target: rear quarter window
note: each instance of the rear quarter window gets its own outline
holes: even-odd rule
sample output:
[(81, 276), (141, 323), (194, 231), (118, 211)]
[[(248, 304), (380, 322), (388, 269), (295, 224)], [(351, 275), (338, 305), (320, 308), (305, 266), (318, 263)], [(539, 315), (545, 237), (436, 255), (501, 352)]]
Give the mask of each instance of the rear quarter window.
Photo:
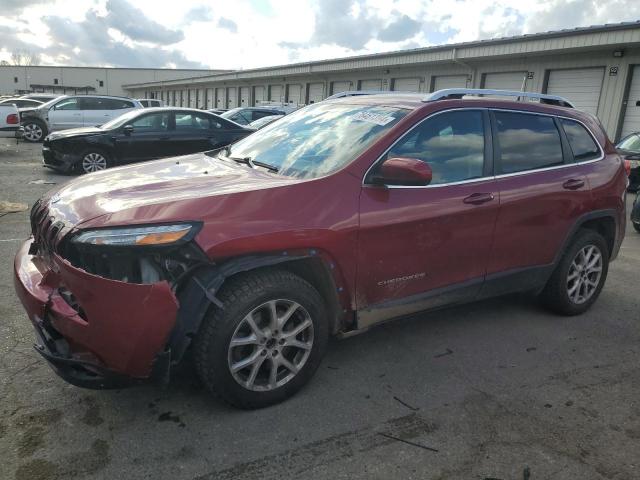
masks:
[(578, 122), (566, 119), (562, 119), (560, 120), (571, 149), (575, 160), (579, 162), (595, 159), (600, 157), (600, 150), (596, 142), (586, 129), (586, 128), (579, 123)]
[(499, 161), (498, 165), (500, 173), (504, 174), (528, 171), (560, 165), (564, 163), (561, 140), (559, 132), (552, 117), (547, 116), (523, 113), (494, 111), (498, 142)]

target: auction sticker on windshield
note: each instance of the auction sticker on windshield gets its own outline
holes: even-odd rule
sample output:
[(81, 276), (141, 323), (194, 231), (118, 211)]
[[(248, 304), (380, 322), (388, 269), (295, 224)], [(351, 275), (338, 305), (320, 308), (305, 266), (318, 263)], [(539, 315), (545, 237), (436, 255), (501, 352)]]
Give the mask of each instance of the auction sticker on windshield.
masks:
[(379, 114), (368, 112), (359, 112), (350, 117), (353, 121), (363, 121), (383, 126), (393, 121), (394, 117), (387, 115)]

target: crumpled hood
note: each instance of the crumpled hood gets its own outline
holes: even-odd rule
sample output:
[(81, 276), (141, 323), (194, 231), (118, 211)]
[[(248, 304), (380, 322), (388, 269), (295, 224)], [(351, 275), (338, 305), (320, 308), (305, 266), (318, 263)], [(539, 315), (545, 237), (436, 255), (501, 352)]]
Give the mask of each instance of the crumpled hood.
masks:
[(216, 197), (291, 184), (300, 181), (289, 177), (277, 176), (258, 169), (251, 169), (244, 165), (216, 159), (201, 153), (149, 162), (107, 170), (78, 177), (57, 190), (50, 191), (42, 200), (49, 203), (50, 216), (65, 223), (67, 227), (77, 226), (94, 219), (90, 226), (98, 226), (106, 221), (97, 221), (99, 217), (117, 216), (119, 224), (140, 224), (166, 221), (170, 219), (198, 220), (184, 203), (178, 206), (179, 202), (194, 200), (201, 204), (204, 197)]
[(99, 128), (95, 127), (83, 127), (81, 128), (76, 128), (58, 131), (50, 133), (47, 137), (49, 141), (58, 139), (62, 138), (79, 137), (87, 136), (97, 134), (105, 133), (105, 131)]

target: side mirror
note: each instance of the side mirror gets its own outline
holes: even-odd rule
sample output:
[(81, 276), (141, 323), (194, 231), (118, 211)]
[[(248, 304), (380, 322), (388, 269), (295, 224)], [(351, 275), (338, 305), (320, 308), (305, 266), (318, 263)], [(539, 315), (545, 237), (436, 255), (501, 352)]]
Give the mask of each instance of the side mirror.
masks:
[(427, 186), (432, 180), (432, 168), (425, 162), (414, 158), (400, 157), (386, 159), (380, 167), (378, 172), (373, 178), (373, 183), (379, 185)]
[(125, 125), (123, 128), (123, 133), (128, 136), (132, 134), (134, 130), (134, 127), (131, 125)]

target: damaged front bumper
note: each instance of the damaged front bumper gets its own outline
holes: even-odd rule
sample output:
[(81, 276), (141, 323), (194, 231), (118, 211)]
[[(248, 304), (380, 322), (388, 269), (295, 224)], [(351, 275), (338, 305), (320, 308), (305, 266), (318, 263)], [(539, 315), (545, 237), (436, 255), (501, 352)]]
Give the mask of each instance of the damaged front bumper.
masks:
[(165, 347), (176, 321), (178, 302), (168, 283), (164, 281), (150, 284), (132, 284), (97, 276), (75, 267), (55, 253), (49, 260), (29, 253), (33, 240), (30, 239), (22, 245), (15, 258), (14, 271), (15, 289), (36, 331), (37, 337), (36, 349), (62, 378), (75, 385), (91, 388), (113, 388), (144, 379), (169, 375), (170, 352)]

